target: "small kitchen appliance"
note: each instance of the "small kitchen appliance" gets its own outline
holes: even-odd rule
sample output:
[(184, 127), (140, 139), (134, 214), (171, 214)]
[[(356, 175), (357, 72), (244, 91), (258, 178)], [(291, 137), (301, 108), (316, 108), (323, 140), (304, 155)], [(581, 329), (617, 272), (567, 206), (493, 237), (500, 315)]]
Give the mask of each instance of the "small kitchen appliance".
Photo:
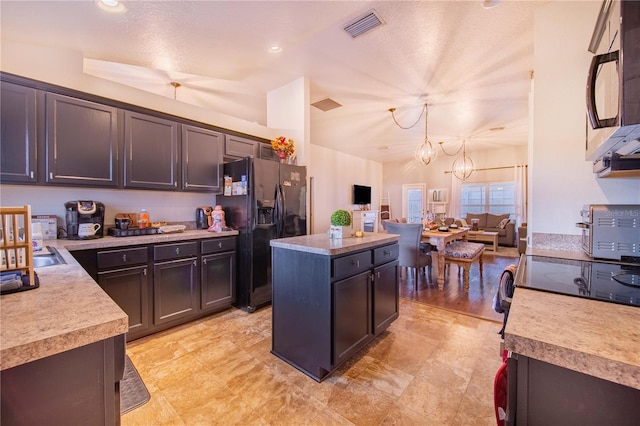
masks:
[(640, 91), (638, 87), (640, 76), (637, 71), (640, 66), (640, 51), (638, 47), (640, 40), (640, 2), (632, 1), (604, 0), (589, 45), (589, 51), (594, 54), (589, 71), (587, 86), (587, 129), (586, 159), (593, 161), (593, 170), (598, 177), (619, 176), (640, 176), (640, 109), (638, 105), (640, 101)]
[(583, 221), (576, 224), (582, 231), (582, 249), (586, 254), (595, 259), (604, 259), (620, 261), (640, 262), (640, 205), (609, 205), (600, 204), (596, 205), (586, 205), (580, 212)]
[(196, 229), (207, 229), (213, 224), (212, 217), (212, 213), (214, 209), (212, 206), (201, 206), (196, 209)]
[[(75, 201), (70, 201), (65, 203), (66, 239), (86, 239), (103, 238), (105, 208), (103, 203), (90, 200), (79, 200)], [(96, 224), (100, 225), (99, 229), (93, 234), (80, 236), (78, 231), (81, 224)]]

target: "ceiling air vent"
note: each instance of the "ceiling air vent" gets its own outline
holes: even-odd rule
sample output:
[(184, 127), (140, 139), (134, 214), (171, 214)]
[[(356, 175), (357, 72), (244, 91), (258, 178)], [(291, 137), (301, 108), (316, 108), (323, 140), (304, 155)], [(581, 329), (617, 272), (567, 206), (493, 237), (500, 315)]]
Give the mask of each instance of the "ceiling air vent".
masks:
[(325, 99), (312, 103), (311, 105), (325, 112), (342, 106), (342, 105), (333, 100), (329, 98), (325, 98)]
[(353, 39), (383, 24), (384, 22), (379, 16), (376, 11), (372, 9), (354, 20), (343, 28)]

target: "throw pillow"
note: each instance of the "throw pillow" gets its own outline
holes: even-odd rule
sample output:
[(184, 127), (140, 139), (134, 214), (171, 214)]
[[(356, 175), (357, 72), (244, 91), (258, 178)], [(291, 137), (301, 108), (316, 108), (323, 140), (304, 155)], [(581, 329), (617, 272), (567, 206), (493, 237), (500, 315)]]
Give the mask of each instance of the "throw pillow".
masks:
[(466, 220), (464, 219), (459, 219), (460, 225), (462, 227), (466, 227), (468, 226)]
[(505, 229), (506, 225), (509, 223), (509, 219), (507, 218), (503, 219), (502, 219), (498, 225), (498, 228), (501, 229)]

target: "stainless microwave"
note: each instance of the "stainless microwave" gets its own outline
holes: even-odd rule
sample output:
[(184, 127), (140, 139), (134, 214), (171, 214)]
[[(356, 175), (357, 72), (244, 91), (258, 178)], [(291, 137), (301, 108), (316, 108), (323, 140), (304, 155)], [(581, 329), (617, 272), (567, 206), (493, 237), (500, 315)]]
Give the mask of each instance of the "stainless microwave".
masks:
[(636, 1), (604, 0), (592, 36), (589, 49), (594, 54), (588, 75), (586, 99), (587, 107), (587, 126), (586, 159), (594, 162), (594, 172), (598, 172), (607, 167), (640, 171), (640, 2)]

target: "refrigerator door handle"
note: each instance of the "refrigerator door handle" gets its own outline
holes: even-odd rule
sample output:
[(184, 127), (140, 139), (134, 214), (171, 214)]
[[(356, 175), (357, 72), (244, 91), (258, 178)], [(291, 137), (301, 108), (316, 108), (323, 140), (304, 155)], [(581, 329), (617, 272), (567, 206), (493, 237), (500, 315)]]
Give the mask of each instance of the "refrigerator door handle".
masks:
[(284, 205), (283, 200), (283, 195), (281, 190), (281, 186), (278, 184), (276, 187), (275, 212), (274, 218), (276, 230), (276, 238), (281, 238), (283, 231), (283, 209)]

